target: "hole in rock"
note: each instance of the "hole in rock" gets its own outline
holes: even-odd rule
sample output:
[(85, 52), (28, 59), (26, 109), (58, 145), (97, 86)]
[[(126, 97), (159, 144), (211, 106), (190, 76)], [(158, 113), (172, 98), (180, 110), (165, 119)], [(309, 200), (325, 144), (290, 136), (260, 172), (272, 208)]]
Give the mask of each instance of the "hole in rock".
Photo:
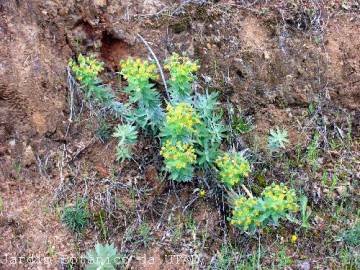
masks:
[(104, 61), (108, 67), (114, 69), (114, 70), (118, 70), (119, 66), (119, 61), (122, 59), (127, 58), (130, 54), (130, 47), (128, 43), (120, 39), (115, 38), (111, 35), (110, 34), (105, 32), (103, 35), (102, 39), (101, 56)]

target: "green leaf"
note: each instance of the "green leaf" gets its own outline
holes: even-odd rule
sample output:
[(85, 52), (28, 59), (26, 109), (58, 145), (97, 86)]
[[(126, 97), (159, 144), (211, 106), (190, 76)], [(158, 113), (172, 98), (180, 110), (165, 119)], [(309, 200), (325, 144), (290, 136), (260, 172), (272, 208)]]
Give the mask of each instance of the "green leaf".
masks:
[(118, 144), (116, 148), (116, 159), (119, 161), (123, 161), (126, 159), (130, 159), (131, 157), (131, 146), (136, 143), (137, 139), (137, 131), (135, 126), (128, 124), (124, 124), (122, 125), (118, 125), (115, 129), (113, 136), (114, 137), (118, 139)]
[(129, 124), (125, 124), (121, 125), (118, 125), (115, 129), (114, 134), (113, 132), (113, 137), (117, 138), (119, 141), (120, 142), (124, 144), (133, 144), (136, 142), (137, 138), (137, 132), (136, 127)]
[(275, 151), (281, 148), (285, 149), (287, 144), (289, 143), (288, 137), (288, 133), (285, 129), (283, 130), (282, 130), (277, 127), (276, 130), (272, 129), (270, 130), (270, 134), (268, 140), (268, 146), (270, 150), (271, 151)]

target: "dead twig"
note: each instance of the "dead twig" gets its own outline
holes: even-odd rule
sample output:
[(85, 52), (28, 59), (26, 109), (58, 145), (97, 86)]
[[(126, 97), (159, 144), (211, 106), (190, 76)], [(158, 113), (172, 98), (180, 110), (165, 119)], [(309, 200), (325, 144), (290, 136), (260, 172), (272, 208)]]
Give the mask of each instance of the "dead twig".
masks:
[(63, 171), (64, 171), (64, 162), (66, 150), (66, 145), (64, 144), (63, 143), (61, 159), (58, 164), (59, 171), (60, 183), (56, 189), (54, 193), (53, 199), (53, 203), (52, 204), (54, 205), (61, 199), (64, 188), (65, 179)]
[(252, 194), (247, 188), (244, 184), (241, 184), (242, 189), (243, 189), (250, 198), (253, 198), (253, 195)]
[(69, 106), (70, 108), (69, 122), (72, 123), (73, 116), (74, 112), (74, 90), (76, 86), (76, 82), (71, 73), (71, 71), (69, 67), (67, 67), (67, 78), (68, 86), (70, 94)]
[(164, 74), (162, 68), (158, 59), (148, 43), (140, 34), (137, 34), (137, 35), (144, 44), (148, 50), (152, 57), (155, 61), (157, 65), (163, 82), (165, 89), (166, 95), (168, 100), (170, 100), (170, 95), (169, 95), (167, 86)]
[(67, 162), (68, 163), (70, 163), (76, 159), (78, 155), (79, 155), (89, 147), (96, 142), (96, 138), (94, 136), (90, 141), (76, 152)]

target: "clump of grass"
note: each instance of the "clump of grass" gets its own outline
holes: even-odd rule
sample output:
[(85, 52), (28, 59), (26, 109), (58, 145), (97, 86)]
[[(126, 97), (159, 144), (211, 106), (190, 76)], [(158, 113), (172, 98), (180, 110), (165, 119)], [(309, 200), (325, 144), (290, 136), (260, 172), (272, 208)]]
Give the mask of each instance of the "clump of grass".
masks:
[(97, 213), (94, 214), (94, 221), (98, 228), (100, 229), (101, 233), (103, 239), (107, 239), (108, 233), (108, 229), (105, 223), (106, 214), (104, 209), (100, 209)]
[(144, 222), (142, 222), (138, 229), (139, 241), (140, 242), (145, 246), (143, 247), (147, 247), (149, 243), (153, 240), (153, 238), (151, 234), (151, 228), (148, 223)]
[(312, 166), (313, 170), (317, 170), (318, 168), (319, 149), (319, 141), (320, 135), (317, 133), (316, 132), (311, 142), (307, 148), (306, 157), (307, 163)]
[(95, 133), (98, 139), (103, 143), (107, 141), (111, 138), (111, 129), (109, 125), (109, 124), (102, 120), (101, 122), (100, 120), (99, 126)]
[(360, 222), (357, 222), (353, 227), (349, 229), (344, 232), (342, 238), (343, 240), (347, 245), (355, 247), (360, 245)]
[(68, 206), (64, 208), (62, 216), (62, 221), (68, 228), (74, 232), (82, 232), (86, 227), (89, 223), (90, 214), (88, 210), (87, 201), (84, 199), (77, 199), (74, 206)]
[(213, 267), (215, 267), (212, 269), (226, 270), (232, 268), (230, 267), (235, 267), (236, 263), (236, 250), (232, 247), (229, 245), (223, 245), (219, 251), (218, 251), (215, 262)]

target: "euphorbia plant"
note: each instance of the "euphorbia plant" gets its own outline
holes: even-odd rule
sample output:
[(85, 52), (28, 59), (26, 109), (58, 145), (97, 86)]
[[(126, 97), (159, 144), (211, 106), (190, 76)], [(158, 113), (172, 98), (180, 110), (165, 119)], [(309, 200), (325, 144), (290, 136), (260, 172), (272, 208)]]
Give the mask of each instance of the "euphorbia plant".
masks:
[(84, 91), (86, 98), (93, 99), (101, 104), (110, 105), (109, 103), (115, 98), (108, 87), (102, 84), (102, 80), (98, 76), (101, 71), (102, 73), (104, 64), (103, 62), (98, 61), (94, 55), (84, 56), (80, 54), (78, 57), (77, 62), (71, 59), (69, 62), (69, 65), (76, 78), (80, 83)]
[(154, 85), (150, 80), (157, 80), (159, 76), (156, 71), (156, 65), (139, 59), (127, 58), (129, 59), (120, 61), (121, 73), (127, 81), (128, 85), (124, 90), (129, 96), (129, 102), (128, 107), (131, 108), (126, 117), (127, 121), (136, 123), (139, 127), (144, 128), (151, 127), (154, 132), (162, 122), (163, 118), (163, 112), (161, 106), (160, 97), (157, 91), (155, 90)]
[(189, 181), (192, 179), (193, 167), (192, 165), (196, 162), (195, 150), (192, 144), (188, 143), (183, 143), (179, 141), (175, 142), (171, 142), (171, 140), (167, 140), (161, 149), (161, 155), (164, 157), (166, 170), (170, 172), (172, 180), (182, 182)]
[(165, 168), (171, 174), (171, 178), (176, 181), (191, 181), (193, 170), (193, 166), (196, 162), (195, 148), (193, 144), (195, 136), (197, 132), (197, 126), (201, 123), (198, 115), (191, 105), (184, 103), (179, 103), (175, 105), (168, 104), (165, 121), (160, 134), (164, 143), (160, 153), (165, 158)]
[(104, 67), (104, 63), (97, 60), (95, 56), (93, 55), (88, 56), (84, 56), (80, 54), (77, 59), (77, 62), (71, 59), (69, 62), (69, 66), (70, 66), (75, 75), (77, 80), (81, 82), (83, 85), (88, 86), (94, 84), (98, 79), (98, 77), (99, 73), (103, 71)]
[[(222, 121), (222, 114), (216, 93), (192, 95), (192, 84), (196, 78), (194, 74), (199, 68), (198, 64), (187, 57), (174, 53), (165, 62), (165, 69), (169, 71), (170, 77), (167, 82), (169, 86), (170, 98), (167, 102), (166, 113), (162, 109), (160, 95), (155, 89), (154, 81), (158, 79), (157, 66), (151, 62), (130, 58), (120, 62), (121, 68), (121, 73), (128, 83), (124, 90), (129, 96), (129, 101), (126, 105), (117, 101), (115, 95), (111, 94), (98, 77), (103, 68), (103, 63), (96, 60), (94, 56), (85, 57), (80, 55), (77, 63), (70, 61), (70, 67), (85, 91), (86, 96), (104, 104), (121, 116), (123, 124), (117, 126), (113, 135), (118, 141), (116, 156), (119, 161), (131, 158), (131, 148), (136, 142), (139, 128), (146, 130), (149, 126), (155, 134), (160, 135), (162, 145), (160, 153), (164, 158), (165, 169), (170, 173), (170, 178), (175, 181), (191, 181), (195, 164), (208, 168), (213, 168), (214, 164), (218, 168), (220, 181), (230, 194), (230, 201), (233, 208), (232, 215), (229, 219), (233, 225), (245, 231), (253, 231), (262, 226), (270, 224), (277, 225), (279, 220), (288, 218), (298, 211), (297, 199), (294, 190), (288, 188), (283, 184), (274, 184), (265, 188), (259, 197), (254, 197), (251, 192), (244, 184), (244, 180), (251, 171), (250, 162), (239, 152), (219, 153), (220, 146), (227, 130)], [(273, 151), (285, 147), (288, 141), (286, 131), (278, 130), (271, 132), (269, 139), (269, 148)], [(238, 195), (234, 191), (237, 186), (241, 187), (248, 196)]]
[[(229, 218), (231, 224), (234, 225), (244, 231), (248, 231), (253, 232), (258, 228), (269, 224), (278, 225), (279, 220), (289, 218), (291, 214), (296, 213), (298, 210), (297, 200), (295, 192), (293, 189), (288, 189), (283, 183), (279, 184), (272, 183), (272, 185), (265, 188), (259, 197), (254, 197), (247, 187), (243, 183), (243, 179), (248, 176), (251, 171), (249, 162), (239, 153), (226, 153), (216, 160), (216, 164), (219, 169), (220, 180), (229, 191), (230, 195), (230, 203), (233, 208), (231, 218)], [(247, 195), (248, 197), (235, 193), (232, 189), (238, 185), (240, 185)]]
[(185, 56), (181, 56), (177, 53), (173, 53), (170, 57), (165, 60), (164, 68), (170, 72), (170, 78), (168, 81), (169, 86), (170, 86), (169, 90), (171, 95), (172, 103), (185, 102), (183, 101), (189, 102), (191, 101), (192, 83), (195, 78), (194, 74), (199, 68), (198, 64), (189, 58)]
[(129, 99), (130, 103), (138, 103), (143, 106), (148, 107), (158, 106), (160, 101), (159, 99), (159, 95), (154, 88), (154, 84), (149, 81), (152, 80), (156, 80), (159, 76), (156, 72), (156, 65), (143, 60), (137, 59), (127, 58), (129, 59), (120, 61), (121, 70), (120, 74), (122, 74), (127, 81), (129, 85), (124, 89), (129, 95)]
[(197, 113), (190, 104), (186, 103), (179, 103), (175, 105), (168, 104), (167, 108), (166, 117), (164, 124), (162, 128), (161, 135), (163, 138), (171, 140), (172, 142), (181, 141), (185, 142), (193, 140), (193, 135), (197, 133), (197, 127), (200, 123), (199, 117)]
[(118, 142), (116, 149), (116, 159), (119, 161), (124, 161), (125, 159), (129, 159), (131, 158), (132, 150), (132, 145), (136, 144), (137, 136), (137, 131), (135, 126), (128, 124), (122, 124), (124, 125), (119, 125), (115, 128), (115, 132), (113, 133), (113, 137), (117, 138)]
[(233, 152), (235, 153), (225, 153), (216, 160), (216, 164), (219, 169), (220, 181), (228, 188), (232, 188), (237, 185), (242, 183), (243, 179), (248, 176), (251, 171), (250, 164), (241, 153)]
[(232, 195), (230, 199), (230, 203), (233, 208), (231, 218), (229, 218), (231, 224), (239, 228), (244, 231), (248, 231), (252, 232), (259, 228), (270, 224), (276, 226), (279, 224), (279, 220), (289, 218), (291, 214), (297, 213), (298, 209), (297, 198), (294, 190), (289, 188), (282, 183), (278, 184), (273, 183), (273, 184), (265, 188), (259, 197), (252, 197), (247, 198), (242, 195)]
[(199, 115), (201, 122), (198, 127), (198, 131), (196, 141), (197, 147), (197, 153), (199, 157), (198, 162), (199, 165), (208, 167), (211, 166), (219, 155), (219, 149), (223, 139), (227, 130), (224, 125), (222, 119), (222, 113), (220, 109), (220, 104), (217, 99), (218, 95), (216, 92), (209, 94), (207, 93), (202, 95), (198, 93), (195, 97), (194, 101), (194, 105)]

